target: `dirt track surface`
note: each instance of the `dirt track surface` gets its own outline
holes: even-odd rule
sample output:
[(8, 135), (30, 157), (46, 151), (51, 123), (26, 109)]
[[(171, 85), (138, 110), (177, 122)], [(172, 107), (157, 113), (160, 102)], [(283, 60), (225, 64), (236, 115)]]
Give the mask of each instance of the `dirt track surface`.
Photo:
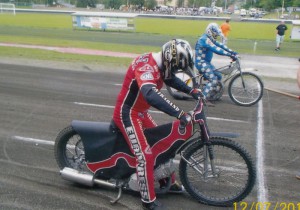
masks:
[[(0, 209), (52, 209), (140, 209), (140, 198), (126, 193), (117, 205), (111, 207), (109, 200), (116, 197), (116, 191), (99, 188), (88, 188), (76, 185), (61, 179), (53, 154), (53, 142), (60, 130), (68, 125), (72, 119), (98, 121), (110, 121), (114, 104), (125, 72), (127, 67), (104, 66), (85, 64), (6, 58), (2, 58), (0, 64), (0, 151)], [(259, 201), (269, 201), (273, 207), (279, 202), (296, 204), (299, 200), (300, 185), (295, 176), (299, 171), (300, 156), (299, 137), (300, 105), (298, 100), (271, 92), (266, 91), (260, 104), (250, 107), (241, 107), (234, 105), (226, 95), (218, 102), (214, 108), (210, 108), (207, 113), (211, 130), (215, 132), (240, 132), (240, 138), (235, 139), (247, 149), (257, 164), (261, 158), (257, 151), (264, 151), (264, 165), (258, 169), (259, 179), (252, 193), (244, 200), (248, 205), (255, 204)], [(202, 205), (194, 201), (188, 194), (181, 196), (169, 195), (158, 198), (170, 209), (182, 209), (231, 210), (234, 208), (220, 208)], [(263, 75), (265, 84), (299, 94), (295, 79), (285, 79), (281, 81), (277, 78), (269, 79)], [(154, 119), (160, 124), (175, 120), (167, 115), (160, 114), (153, 114)], [(192, 101), (173, 101), (185, 110), (190, 110), (194, 105)], [(259, 132), (263, 135), (263, 148), (259, 147), (257, 142)], [(36, 139), (48, 144), (29, 141), (23, 139)], [(87, 105), (78, 105), (79, 102)]]
[[(297, 72), (300, 67), (300, 63), (298, 62), (298, 58), (278, 57), (265, 56), (245, 55), (241, 55), (241, 60), (242, 68), (246, 71), (252, 71), (261, 76), (264, 81), (265, 87), (287, 92), (298, 95), (300, 95), (300, 92), (296, 80), (296, 76)], [(27, 66), (46, 67), (50, 66), (56, 69), (66, 69), (80, 71), (87, 71), (91, 72), (104, 71), (125, 72), (128, 66), (119, 66), (105, 65), (105, 68), (101, 65), (85, 63), (50, 61), (18, 58), (2, 57), (0, 63), (22, 65)], [(134, 58), (137, 54), (117, 52), (111, 52), (98, 50), (94, 50), (75, 48), (69, 48), (47, 47), (43, 46), (19, 45), (14, 45), (10, 44), (11, 47), (15, 46), (24, 47), (37, 48), (48, 50), (54, 50), (62, 52), (81, 54), (90, 54), (118, 57), (125, 57)], [(213, 60), (213, 64), (218, 67), (228, 64), (229, 60), (227, 57), (215, 55)]]

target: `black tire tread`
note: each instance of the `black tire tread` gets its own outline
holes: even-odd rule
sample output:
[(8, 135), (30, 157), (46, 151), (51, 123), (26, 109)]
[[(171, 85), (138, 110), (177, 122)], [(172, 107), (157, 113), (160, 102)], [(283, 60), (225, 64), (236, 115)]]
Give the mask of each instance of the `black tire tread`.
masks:
[(259, 76), (258, 76), (255, 74), (251, 72), (243, 72), (243, 75), (250, 75), (256, 78), (258, 81), (261, 87), (261, 93), (259, 97), (254, 101), (251, 103), (247, 104), (241, 103), (238, 101), (236, 101), (232, 95), (232, 86), (235, 80), (239, 77), (240, 77), (240, 74), (235, 75), (230, 81), (229, 85), (228, 86), (228, 93), (232, 101), (236, 104), (240, 106), (247, 106), (245, 107), (251, 106), (255, 104), (260, 101), (263, 95), (264, 85), (262, 81)]
[(69, 126), (60, 131), (55, 141), (54, 149), (54, 153), (56, 161), (60, 169), (62, 169), (65, 167), (70, 167), (70, 165), (65, 161), (64, 150), (66, 142), (68, 141), (70, 137), (76, 134), (76, 133), (72, 127), (73, 126)]
[[(239, 144), (229, 139), (220, 137), (212, 137), (211, 140), (212, 144), (221, 145), (232, 148), (233, 150), (238, 152), (246, 161), (247, 165), (249, 169), (249, 179), (247, 185), (245, 189), (239, 196), (232, 200), (229, 200), (225, 202), (218, 202), (214, 200), (209, 200), (200, 196), (191, 188), (189, 183), (186, 177), (186, 167), (188, 167), (187, 163), (181, 159), (179, 167), (179, 173), (181, 181), (187, 192), (194, 198), (199, 202), (206, 205), (219, 206), (225, 207), (232, 206), (234, 202), (238, 202), (244, 199), (252, 190), (255, 184), (256, 174), (256, 170), (254, 166), (253, 161), (249, 153)], [(198, 140), (195, 141), (185, 150), (183, 155), (188, 158), (192, 155), (194, 151), (196, 151), (204, 146), (204, 142)]]

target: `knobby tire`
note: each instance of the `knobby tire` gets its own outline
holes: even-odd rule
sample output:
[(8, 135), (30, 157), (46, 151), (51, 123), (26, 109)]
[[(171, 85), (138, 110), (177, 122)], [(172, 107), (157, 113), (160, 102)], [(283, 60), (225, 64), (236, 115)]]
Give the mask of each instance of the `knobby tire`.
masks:
[(72, 168), (80, 170), (83, 170), (85, 166), (79, 162), (80, 158), (84, 158), (84, 149), (82, 143), (81, 138), (75, 131), (71, 126), (64, 128), (58, 135), (55, 141), (54, 149), (54, 153), (56, 161), (60, 169), (62, 169), (66, 167)]
[[(203, 204), (217, 206), (232, 206), (234, 202), (238, 202), (244, 199), (251, 191), (255, 183), (256, 175), (256, 171), (251, 157), (247, 151), (239, 144), (231, 140), (220, 137), (211, 137), (211, 143), (214, 153), (216, 170), (219, 172), (218, 177), (206, 178), (201, 174), (193, 168), (185, 161), (181, 159), (179, 167), (179, 172), (181, 181), (188, 193), (199, 202)], [(183, 155), (186, 160), (192, 162), (200, 169), (204, 159), (203, 152), (204, 142), (197, 140), (185, 150)]]
[(264, 86), (262, 81), (256, 74), (249, 72), (244, 72), (242, 73), (244, 81), (244, 82), (246, 86), (246, 90), (242, 85), (242, 81), (241, 76), (240, 74), (235, 75), (230, 81), (229, 85), (228, 86), (228, 93), (232, 101), (236, 104), (240, 106), (251, 106), (255, 104), (262, 98)]

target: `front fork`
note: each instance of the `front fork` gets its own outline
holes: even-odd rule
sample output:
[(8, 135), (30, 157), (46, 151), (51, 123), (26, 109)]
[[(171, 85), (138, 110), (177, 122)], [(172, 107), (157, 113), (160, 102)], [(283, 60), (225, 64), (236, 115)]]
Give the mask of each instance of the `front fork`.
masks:
[(243, 76), (243, 73), (241, 71), (240, 74), (242, 82), (242, 87), (245, 89), (246, 88)]
[(219, 176), (219, 172), (216, 168), (214, 160), (214, 154), (213, 147), (210, 142), (206, 142), (208, 143), (204, 143), (203, 150), (204, 151), (199, 154), (201, 156), (196, 158), (192, 157), (191, 156), (190, 160), (187, 160), (184, 156), (183, 152), (182, 151), (181, 157), (186, 163), (196, 171), (199, 172), (204, 179), (212, 178), (217, 177)]
[[(204, 170), (203, 177), (206, 178), (210, 178), (218, 176), (218, 174), (215, 166), (214, 159), (214, 155), (213, 146), (209, 143), (208, 143), (203, 146), (204, 152), (203, 157), (204, 155)], [(210, 169), (209, 167), (210, 164)]]
[(245, 90), (245, 87), (246, 89), (245, 84), (243, 76), (243, 73), (241, 69), (240, 63), (238, 61), (237, 68), (237, 69), (239, 73), (237, 73), (241, 75), (240, 76), (242, 81), (242, 85)]
[(181, 158), (191, 167), (202, 175), (204, 179), (218, 176), (218, 173), (215, 166), (214, 159), (214, 153), (212, 144), (210, 138), (210, 132), (208, 126), (206, 122), (206, 118), (205, 114), (203, 110), (203, 105), (202, 101), (199, 101), (199, 102), (196, 107), (197, 107), (195, 112), (193, 116), (195, 121), (199, 124), (200, 129), (200, 133), (199, 140), (203, 142), (203, 151), (199, 151), (198, 157), (195, 157), (191, 156), (190, 159), (192, 160), (187, 160), (184, 155), (184, 150), (186, 150), (186, 147), (181, 154)]

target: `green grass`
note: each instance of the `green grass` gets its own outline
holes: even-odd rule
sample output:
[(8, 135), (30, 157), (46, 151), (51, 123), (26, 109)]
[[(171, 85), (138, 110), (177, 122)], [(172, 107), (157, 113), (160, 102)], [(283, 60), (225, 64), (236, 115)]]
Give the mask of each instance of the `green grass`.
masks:
[(108, 63), (113, 64), (119, 66), (126, 66), (133, 60), (130, 58), (117, 58), (104, 56), (88, 55), (83, 55), (71, 54), (61, 53), (53, 51), (49, 51), (36, 49), (24, 49), (20, 50), (20, 48), (10, 47), (0, 47), (0, 56), (3, 57), (11, 57), (24, 58), (40, 60), (49, 60), (67, 62), (89, 63), (100, 64), (106, 64)]
[(50, 28), (54, 29), (59, 28), (71, 29), (72, 27), (72, 19), (71, 15), (59, 14), (54, 14), (56, 15), (51, 14), (29, 13), (17, 13), (15, 16), (10, 14), (1, 14), (0, 17), (0, 26), (16, 26), (20, 27), (37, 28)]
[[(138, 32), (160, 34), (170, 35), (177, 36), (175, 35), (184, 36), (198, 36), (205, 32), (206, 26), (213, 21), (205, 20), (187, 20), (167, 19), (163, 19), (137, 18), (136, 21), (137, 28), (136, 31)], [(261, 40), (275, 40), (275, 29), (278, 24), (270, 23), (241, 22), (235, 22), (231, 21), (230, 26), (231, 24), (232, 30), (230, 33), (230, 39), (238, 39)], [(290, 34), (292, 26), (288, 24), (288, 30), (285, 34)], [(215, 21), (217, 23), (221, 25), (222, 21)]]
[(21, 40), (17, 34), (16, 36), (10, 35), (11, 36), (4, 35), (0, 35), (0, 42), (12, 43), (25, 44), (37, 45), (50, 46), (65, 47), (84, 48), (98, 50), (103, 50), (117, 52), (144, 53), (142, 52), (149, 51), (155, 51), (159, 50), (159, 47), (151, 46), (144, 46), (138, 45), (134, 47), (131, 46), (133, 45), (125, 44), (119, 44), (94, 41), (81, 41), (69, 39), (59, 38), (39, 37), (23, 36)]
[[(197, 39), (204, 31), (207, 25), (211, 21), (203, 20), (189, 20), (171, 19), (149, 18), (135, 18), (136, 32), (110, 32), (77, 30), (73, 30), (71, 15), (61, 14), (18, 13), (14, 16), (5, 14), (0, 14), (0, 42), (38, 45), (68, 47), (73, 47), (113, 51), (137, 53), (141, 53), (160, 50), (160, 46), (171, 38), (182, 38), (188, 40), (193, 47)], [(252, 54), (276, 56), (282, 56), (299, 57), (300, 53), (300, 42), (291, 41), (288, 37), (292, 26), (288, 25), (289, 29), (281, 52), (274, 52), (275, 42), (275, 28), (278, 24), (270, 23), (238, 22), (231, 21), (232, 31), (230, 34), (228, 46), (238, 52), (245, 54)], [(102, 62), (106, 61), (115, 63), (120, 58), (110, 58), (100, 59), (101, 56), (85, 56), (65, 54), (40, 50), (20, 49), (13, 49), (0, 47), (0, 55), (26, 57), (44, 59), (78, 60), (93, 62)], [(257, 50), (253, 52), (254, 42), (257, 42)], [(121, 62), (129, 62), (126, 59)], [(221, 23), (221, 21), (216, 22)]]
[[(175, 36), (198, 36), (204, 32), (208, 23), (213, 22), (208, 20), (188, 20), (153, 18), (135, 18), (136, 32), (141, 33), (157, 34)], [(50, 14), (28, 13), (18, 13), (16, 16), (5, 14), (0, 15), (0, 26), (12, 26), (25, 28), (56, 29), (72, 29), (72, 20), (71, 15), (63, 14)], [(269, 40), (274, 40), (275, 34), (276, 23), (267, 23), (245, 22), (235, 22), (231, 21), (232, 31), (229, 36), (233, 39)], [(286, 33), (289, 34), (293, 25), (287, 24), (289, 29)], [(222, 21), (215, 21), (221, 25)]]

